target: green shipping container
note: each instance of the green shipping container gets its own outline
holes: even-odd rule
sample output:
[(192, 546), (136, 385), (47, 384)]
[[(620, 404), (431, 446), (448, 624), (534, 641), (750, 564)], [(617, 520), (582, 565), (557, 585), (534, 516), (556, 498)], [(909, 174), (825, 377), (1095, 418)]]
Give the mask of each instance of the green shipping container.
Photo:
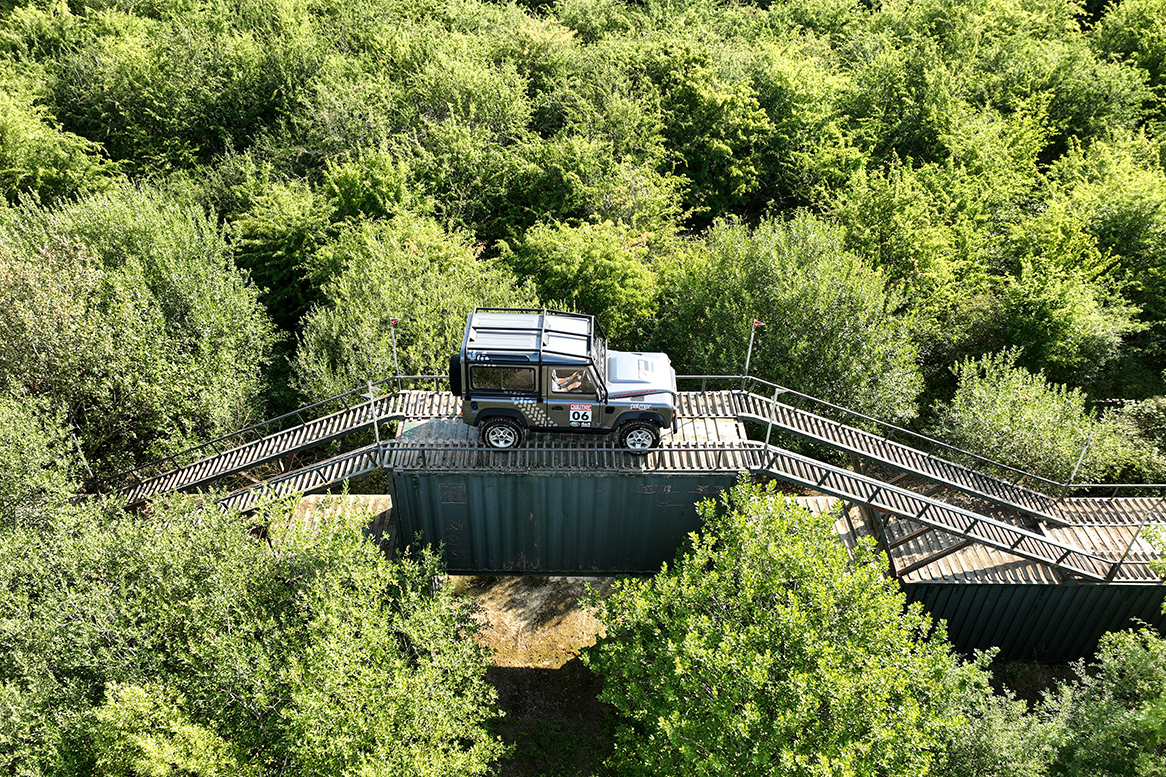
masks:
[(456, 420), (439, 419), (402, 425), (398, 439), (417, 442), (416, 450), (397, 453), (391, 463), (393, 503), (402, 544), (440, 544), (449, 572), (474, 574), (519, 573), (593, 575), (655, 572), (683, 545), (688, 534), (700, 528), (696, 503), (716, 497), (736, 482), (745, 466), (742, 428), (734, 419), (685, 419), (676, 433), (666, 435), (659, 450), (642, 457), (629, 454), (601, 438), (564, 434), (533, 434), (519, 450), (490, 451), (477, 444), (476, 430)]

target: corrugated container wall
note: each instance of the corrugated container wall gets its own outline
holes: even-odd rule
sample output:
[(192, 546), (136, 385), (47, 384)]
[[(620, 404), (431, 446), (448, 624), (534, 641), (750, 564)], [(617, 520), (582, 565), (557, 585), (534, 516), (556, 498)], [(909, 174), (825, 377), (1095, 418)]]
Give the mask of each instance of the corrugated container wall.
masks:
[(949, 639), (956, 648), (965, 653), (998, 646), (1002, 657), (1055, 663), (1092, 655), (1103, 633), (1132, 627), (1135, 619), (1149, 623), (1161, 632), (1166, 628), (1166, 616), (1162, 611), (1166, 587), (1159, 585), (1099, 584), (973, 584), (962, 582), (953, 584), (935, 583), (902, 583), (909, 601), (921, 603), (934, 618), (946, 620)]
[(656, 572), (682, 546), (688, 534), (700, 528), (696, 504), (734, 485), (745, 467), (742, 457), (745, 432), (736, 420), (720, 418), (688, 418), (681, 421), (676, 432), (666, 431), (658, 449), (639, 457), (583, 436), (532, 434), (521, 448), (509, 452), (484, 451), (477, 440), (477, 430), (451, 418), (402, 424), (397, 441), (417, 444), (417, 450), (403, 450), (391, 461), (393, 500), (402, 544), (412, 544), (419, 533), (424, 543), (441, 544), (450, 573), (614, 574)]
[(393, 476), (393, 499), (403, 543), (412, 543), (419, 532), (424, 542), (441, 542), (450, 573), (608, 574), (658, 571), (662, 562), (671, 561), (688, 534), (700, 528), (695, 503), (734, 485), (737, 476), (706, 473), (700, 477), (685, 477), (674, 474), (570, 473), (537, 472), (517, 473), (488, 472), (474, 473), (407, 472)]
[[(1154, 514), (1159, 500), (1139, 498), (1117, 499), (1065, 498), (1059, 504), (1060, 512), (1074, 521), (1071, 525), (1044, 527), (1046, 534), (1126, 562), (1110, 583), (1099, 583), (1072, 578), (1047, 565), (937, 531), (920, 532), (920, 525), (907, 519), (882, 517), (853, 508), (836, 521), (835, 528), (845, 545), (853, 546), (859, 536), (875, 538), (879, 534), (868, 519), (879, 520), (888, 544), (890, 569), (911, 602), (919, 602), (934, 619), (946, 621), (948, 638), (963, 653), (997, 647), (1004, 658), (1058, 663), (1092, 655), (1103, 633), (1129, 628), (1142, 620), (1161, 631), (1166, 628), (1166, 615), (1162, 610), (1166, 589), (1149, 565), (1159, 554), (1137, 533), (1143, 516)], [(810, 509), (826, 510), (835, 500), (821, 500)]]

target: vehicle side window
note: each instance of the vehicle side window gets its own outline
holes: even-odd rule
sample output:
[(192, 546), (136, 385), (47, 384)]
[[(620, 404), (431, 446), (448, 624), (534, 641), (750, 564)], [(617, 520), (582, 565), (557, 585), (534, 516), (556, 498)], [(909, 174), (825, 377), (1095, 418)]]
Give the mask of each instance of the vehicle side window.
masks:
[(582, 368), (553, 369), (551, 381), (552, 390), (556, 393), (577, 394), (596, 394), (595, 382), (590, 370)]
[(481, 366), (472, 366), (470, 372), (472, 386), (476, 389), (513, 392), (535, 392), (535, 370), (531, 368), (520, 368)]

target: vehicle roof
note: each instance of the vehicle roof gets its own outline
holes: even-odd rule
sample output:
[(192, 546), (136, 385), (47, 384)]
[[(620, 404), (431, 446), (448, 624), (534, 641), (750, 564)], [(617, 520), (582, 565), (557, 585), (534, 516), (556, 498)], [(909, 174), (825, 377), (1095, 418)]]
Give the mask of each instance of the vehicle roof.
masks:
[(470, 315), (463, 344), (463, 353), (477, 352), (490, 355), (490, 361), (509, 361), (583, 363), (591, 361), (594, 341), (593, 334), (598, 327), (593, 316), (552, 310), (478, 308)]

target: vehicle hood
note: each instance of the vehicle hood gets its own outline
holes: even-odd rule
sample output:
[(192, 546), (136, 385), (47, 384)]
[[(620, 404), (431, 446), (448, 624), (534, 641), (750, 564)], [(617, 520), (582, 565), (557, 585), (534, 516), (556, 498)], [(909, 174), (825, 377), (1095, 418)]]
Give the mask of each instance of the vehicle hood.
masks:
[[(607, 388), (611, 399), (634, 396), (647, 401), (665, 402), (672, 405), (672, 396), (676, 390), (675, 374), (668, 356), (662, 353), (649, 353), (609, 351), (607, 363)], [(659, 396), (658, 392), (668, 392), (666, 396)]]

